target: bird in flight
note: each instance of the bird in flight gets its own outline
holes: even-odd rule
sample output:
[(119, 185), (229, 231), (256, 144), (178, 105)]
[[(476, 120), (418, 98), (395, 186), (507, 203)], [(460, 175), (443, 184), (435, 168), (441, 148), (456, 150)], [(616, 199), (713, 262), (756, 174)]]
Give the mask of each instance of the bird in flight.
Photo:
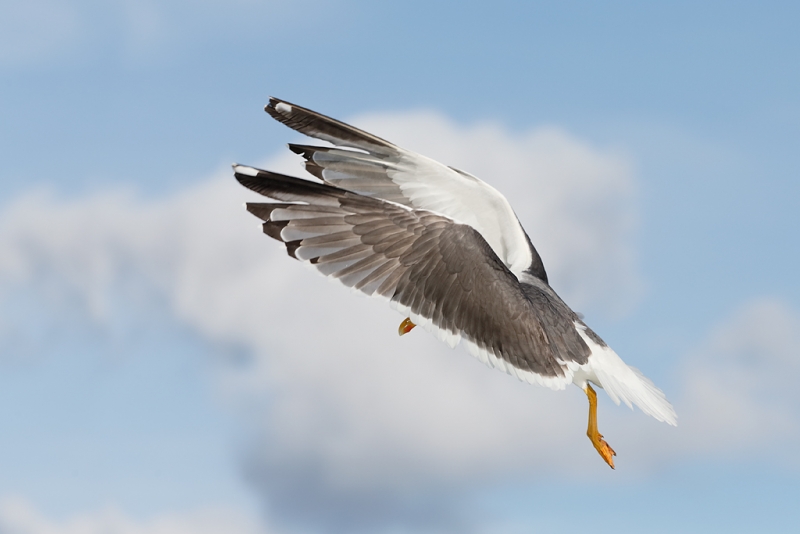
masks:
[(582, 389), (590, 401), (587, 435), (602, 458), (613, 468), (615, 452), (598, 432), (596, 386), (602, 387), (616, 404), (636, 405), (647, 415), (676, 426), (676, 414), (662, 392), (636, 369), (629, 366), (551, 289), (543, 262), (505, 197), (488, 184), (466, 172), (445, 165), (332, 118), (273, 97), (265, 109), (271, 117), (302, 134), (331, 143), (332, 147), (290, 144), (289, 149), (305, 158), (305, 169), (320, 181), (301, 179), (238, 164), (233, 165), (236, 180), (273, 201), (265, 203), (246, 203), (247, 210), (262, 220), (265, 234), (284, 243), (289, 255), (370, 296), (384, 298), (405, 317), (398, 330), (402, 336), (418, 325), (454, 347), (462, 340), (470, 353), (481, 361), (529, 383), (561, 390), (571, 383)]

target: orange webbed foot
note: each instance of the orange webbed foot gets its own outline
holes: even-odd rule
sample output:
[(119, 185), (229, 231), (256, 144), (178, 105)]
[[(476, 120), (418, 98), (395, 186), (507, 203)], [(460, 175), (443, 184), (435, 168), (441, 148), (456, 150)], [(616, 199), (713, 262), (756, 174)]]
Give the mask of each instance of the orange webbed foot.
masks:
[(616, 456), (616, 452), (610, 446), (603, 438), (602, 434), (597, 433), (595, 438), (589, 436), (592, 443), (605, 462), (613, 469), (615, 468), (613, 458), (613, 456)]
[(398, 334), (401, 336), (406, 334), (412, 330), (416, 325), (409, 319), (411, 318), (407, 318), (403, 320), (398, 329)]

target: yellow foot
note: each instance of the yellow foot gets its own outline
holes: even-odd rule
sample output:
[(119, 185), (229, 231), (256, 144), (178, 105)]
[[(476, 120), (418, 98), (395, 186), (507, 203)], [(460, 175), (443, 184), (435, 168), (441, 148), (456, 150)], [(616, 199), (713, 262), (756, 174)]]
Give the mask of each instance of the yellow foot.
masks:
[(401, 336), (411, 331), (416, 325), (408, 318), (403, 320), (398, 329), (398, 334)]
[(613, 469), (615, 468), (613, 458), (616, 454), (614, 450), (610, 447), (601, 434), (597, 433), (595, 439), (590, 435), (590, 439), (592, 443), (600, 455), (609, 466)]
[(609, 466), (614, 470), (613, 456), (617, 456), (615, 452), (608, 444), (598, 430), (597, 425), (597, 400), (596, 393), (592, 387), (587, 383), (584, 390), (587, 395), (589, 402), (589, 418), (587, 431), (587, 435), (600, 455)]

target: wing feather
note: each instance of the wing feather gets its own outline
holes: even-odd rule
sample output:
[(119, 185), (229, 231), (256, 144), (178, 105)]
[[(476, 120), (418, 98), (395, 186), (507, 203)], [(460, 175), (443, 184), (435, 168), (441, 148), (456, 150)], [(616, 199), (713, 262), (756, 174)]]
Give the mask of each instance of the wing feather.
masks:
[(290, 144), (290, 149), (304, 157), (308, 172), (329, 184), (354, 192), (441, 214), (457, 222), (471, 226), (481, 234), (495, 253), (519, 280), (525, 271), (547, 282), (547, 276), (541, 259), (520, 224), (507, 199), (493, 187), (474, 176), (393, 144), (385, 140), (344, 123), (308, 109), (273, 97), (265, 109), (272, 117), (299, 132), (349, 149)]
[[(287, 244), (287, 249), (296, 259), (309, 262), (322, 273), (369, 295), (384, 297), (419, 324), (453, 346), (463, 337), (476, 347), (469, 350), (479, 359), (525, 380), (561, 388), (572, 379), (570, 364), (584, 364), (589, 350), (572, 325), (575, 316), (543, 282), (541, 289), (520, 282), (497, 256), (481, 235), (471, 227), (435, 213), (364, 196), (335, 187), (240, 166), (236, 169), (236, 177), (242, 184), (280, 202), (267, 204), (249, 203), (247, 209), (265, 221), (265, 233)], [(544, 311), (542, 304), (559, 307), (556, 318), (544, 326), (536, 316)], [(275, 232), (271, 225), (281, 225), (281, 231)]]

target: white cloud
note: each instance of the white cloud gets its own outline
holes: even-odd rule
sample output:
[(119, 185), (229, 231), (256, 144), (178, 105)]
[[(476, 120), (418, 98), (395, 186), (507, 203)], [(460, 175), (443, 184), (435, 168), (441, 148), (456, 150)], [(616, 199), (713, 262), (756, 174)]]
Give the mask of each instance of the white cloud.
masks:
[(782, 448), (800, 439), (800, 400), (795, 393), (795, 378), (800, 372), (800, 315), (780, 299), (762, 298), (746, 303), (714, 328), (698, 348), (689, 353), (686, 361), (683, 402), (686, 417), (683, 448), (730, 457), (742, 458), (757, 451), (761, 454), (770, 453), (781, 461), (800, 466), (794, 454)]
[[(250, 424), (254, 441), (244, 465), (248, 476), (270, 501), (275, 516), (344, 529), (371, 528), (411, 515), (435, 522), (448, 520), (444, 501), (481, 485), (535, 472), (588, 473), (606, 470), (584, 437), (586, 401), (576, 388), (561, 393), (528, 386), (479, 364), (460, 350), (453, 352), (419, 330), (399, 340), (395, 331), (401, 318), (380, 302), (358, 297), (289, 259), (279, 245), (261, 234), (258, 221), (241, 209), (242, 202), (253, 197), (225, 173), (170, 198), (146, 201), (126, 192), (109, 192), (65, 202), (46, 192), (31, 192), (0, 211), (0, 296), (20, 287), (48, 302), (77, 301), (93, 320), (103, 324), (114, 311), (113, 299), (136, 299), (150, 291), (165, 299), (173, 314), (210, 340), (243, 346), (254, 356), (252, 366), (222, 368), (219, 385)], [(628, 305), (638, 289), (631, 239), (634, 183), (626, 159), (597, 149), (554, 129), (514, 136), (497, 126), (478, 126), (464, 131), (436, 114), (369, 116), (359, 122), (400, 143), (423, 131), (412, 147), (482, 176), (508, 194), (543, 255), (550, 274), (571, 302), (595, 308), (621, 294)], [(654, 424), (641, 415), (603, 408), (605, 421), (627, 427)], [(299, 174), (299, 160), (288, 154), (265, 164), (269, 168)], [(15, 316), (6, 309), (4, 319), (13, 322)], [(600, 291), (582, 280), (595, 280)]]
[(222, 508), (200, 510), (193, 512), (179, 514), (166, 514), (142, 521), (134, 519), (119, 510), (111, 508), (95, 512), (74, 515), (65, 519), (57, 520), (47, 517), (26, 500), (18, 497), (5, 497), (0, 500), (0, 531), (4, 534), (228, 534), (234, 532), (238, 534), (266, 534), (264, 527), (252, 518), (238, 511)]

